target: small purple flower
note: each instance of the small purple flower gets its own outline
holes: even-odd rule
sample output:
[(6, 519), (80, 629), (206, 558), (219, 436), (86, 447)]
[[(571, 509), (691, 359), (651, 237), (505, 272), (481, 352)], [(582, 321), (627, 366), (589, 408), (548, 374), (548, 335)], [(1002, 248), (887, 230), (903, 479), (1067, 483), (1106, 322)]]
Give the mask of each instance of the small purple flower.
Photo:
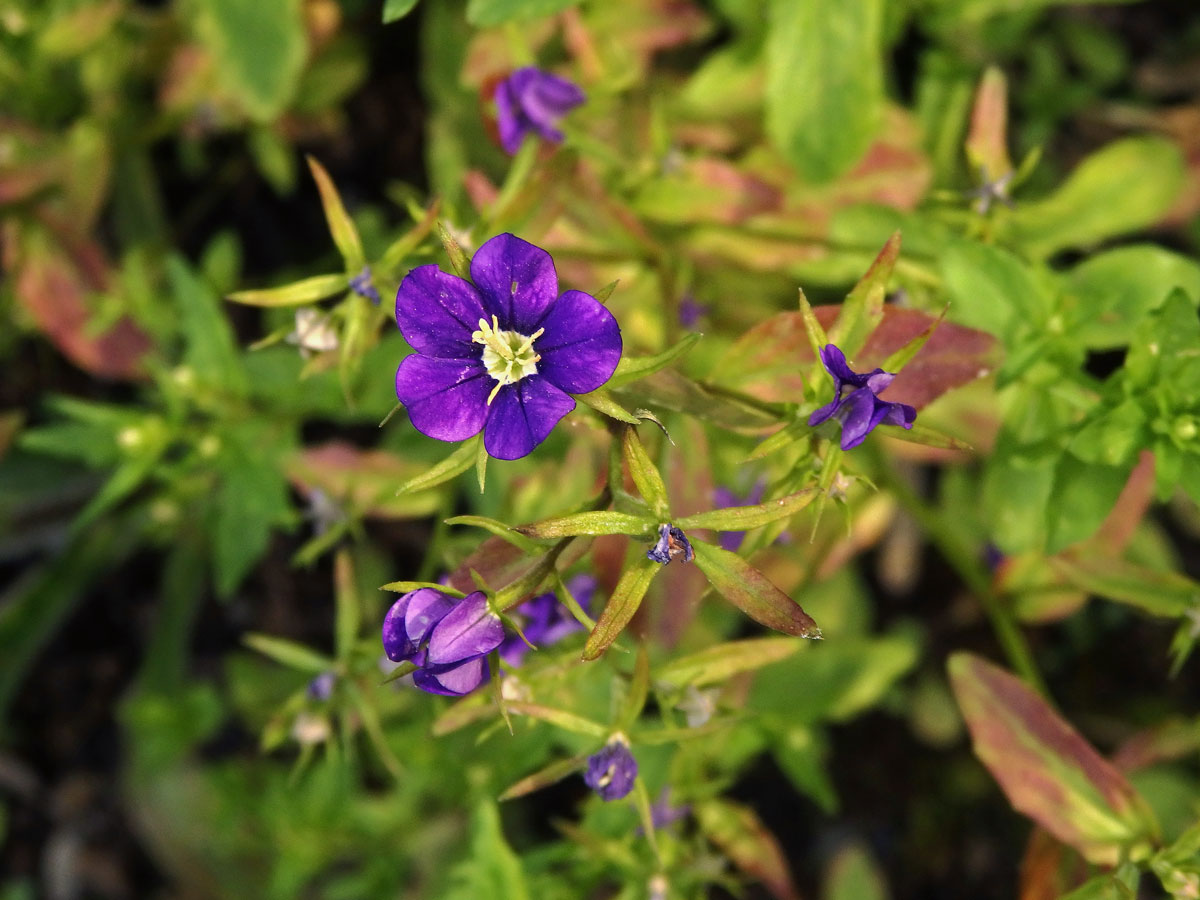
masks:
[(349, 286), (354, 293), (367, 299), (375, 306), (381, 305), (381, 297), (373, 283), (371, 270), (369, 266), (364, 266), (361, 272), (350, 279)]
[(631, 791), (638, 772), (637, 763), (629, 749), (628, 742), (622, 734), (612, 736), (602, 749), (588, 758), (587, 770), (584, 775), (585, 783), (606, 802), (623, 798)]
[(683, 328), (691, 330), (697, 326), (702, 318), (710, 313), (710, 308), (706, 305), (699, 303), (689, 291), (680, 300), (678, 311), (678, 321)]
[(842, 351), (832, 343), (820, 349), (821, 363), (834, 380), (835, 394), (833, 401), (812, 413), (808, 421), (809, 426), (816, 426), (832, 418), (840, 423), (842, 430), (840, 446), (844, 451), (860, 445), (867, 435), (878, 425), (898, 425), (910, 430), (916, 415), (916, 409), (906, 404), (880, 400), (877, 395), (889, 385), (895, 376), (878, 368), (868, 373), (856, 373), (851, 370)]
[(396, 297), (396, 320), (405, 338), (416, 352), (402, 360), (396, 375), (396, 392), (417, 431), (442, 441), (464, 441), (483, 430), (485, 450), (497, 459), (516, 459), (529, 454), (576, 405), (570, 394), (588, 393), (609, 380), (623, 352), (620, 328), (611, 313), (591, 295), (571, 289), (559, 295), (554, 262), (546, 251), (507, 233), (489, 239), (475, 254), (470, 267), (472, 283), (428, 265), (415, 268), (404, 278)]
[(560, 143), (565, 137), (557, 127), (559, 120), (570, 110), (584, 102), (585, 96), (581, 89), (573, 83), (536, 67), (529, 66), (515, 70), (497, 86), (495, 93), (500, 139), (504, 150), (511, 155), (517, 152), (526, 134), (534, 132), (549, 141)]
[(324, 701), (329, 699), (336, 681), (336, 677), (334, 673), (330, 671), (326, 671), (314, 677), (307, 686), (306, 693), (309, 698), (318, 701)]
[(386, 613), (382, 628), (383, 646), (388, 658), (395, 662), (411, 662), (419, 667), (413, 674), (414, 684), (427, 692), (455, 696), (469, 693), (491, 677), (486, 655), (498, 648), (505, 636), (499, 617), (489, 609), (485, 594), (476, 591), (459, 600), (432, 588), (422, 588), (401, 596)]
[(659, 526), (659, 539), (655, 546), (646, 551), (647, 558), (665, 565), (682, 554), (683, 562), (691, 562), (694, 558), (694, 551), (685, 533), (680, 529), (668, 523)]
[[(580, 631), (584, 628), (559, 601), (552, 591), (533, 598), (515, 608), (515, 613), (524, 619), (523, 632), (528, 641), (535, 645), (552, 645), (573, 632)], [(595, 578), (586, 574), (573, 576), (567, 583), (567, 589), (585, 611), (589, 610), (591, 598), (596, 586)], [(530, 646), (518, 635), (513, 635), (505, 638), (499, 649), (501, 658), (510, 666), (516, 667), (522, 663)]]

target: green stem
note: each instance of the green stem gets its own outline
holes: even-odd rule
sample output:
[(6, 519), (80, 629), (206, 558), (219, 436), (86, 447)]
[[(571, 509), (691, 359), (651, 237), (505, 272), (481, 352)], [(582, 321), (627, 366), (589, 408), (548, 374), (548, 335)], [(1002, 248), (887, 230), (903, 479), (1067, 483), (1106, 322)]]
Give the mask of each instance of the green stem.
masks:
[(917, 522), (939, 551), (967, 586), (978, 598), (1010, 665), (1019, 676), (1044, 697), (1049, 698), (1048, 689), (1037, 667), (1030, 647), (1011, 612), (993, 589), (991, 578), (971, 548), (964, 546), (960, 534), (952, 524), (948, 523), (895, 471), (877, 448), (872, 448), (882, 487), (886, 487)]

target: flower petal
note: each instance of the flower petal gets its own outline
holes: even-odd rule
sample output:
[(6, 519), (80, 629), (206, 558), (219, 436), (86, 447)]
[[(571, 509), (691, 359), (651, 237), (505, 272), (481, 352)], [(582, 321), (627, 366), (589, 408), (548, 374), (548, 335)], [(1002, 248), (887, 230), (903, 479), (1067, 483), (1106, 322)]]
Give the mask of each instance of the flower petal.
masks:
[(413, 673), (414, 684), (426, 692), (449, 696), (460, 696), (471, 692), (490, 678), (490, 670), (486, 658), (480, 657), (441, 672), (435, 672), (422, 668)]
[(497, 459), (517, 459), (527, 455), (546, 438), (557, 422), (575, 408), (575, 401), (545, 378), (530, 376), (512, 385), (504, 386), (496, 396), (488, 412), (484, 443), (488, 454)]
[(529, 129), (529, 124), (521, 114), (519, 99), (516, 92), (516, 72), (511, 77), (500, 82), (497, 86), (494, 97), (497, 107), (497, 121), (501, 145), (509, 155), (514, 155), (519, 149), (523, 138)]
[(436, 358), (415, 354), (403, 359), (396, 374), (396, 395), (404, 406), (414, 427), (426, 436), (445, 441), (463, 440), (477, 434), (483, 426), (488, 414), (487, 398), (495, 382), (487, 375), (481, 360), (472, 361)]
[(472, 333), (478, 329), (478, 321), (489, 316), (476, 288), (463, 279), (442, 271), (434, 264), (413, 268), (404, 278), (397, 292), (395, 313), (398, 326), (409, 344), (420, 353), (435, 357), (458, 359), (481, 359), (482, 347), (472, 342)]
[(456, 606), (456, 599), (433, 588), (422, 588), (413, 592), (405, 614), (404, 626), (409, 639), (414, 645), (419, 646), (427, 640), (435, 627)]
[(410, 592), (397, 599), (390, 608), (385, 616), (382, 626), (382, 642), (387, 657), (394, 662), (400, 662), (408, 660), (415, 654), (417, 647), (409, 640), (404, 623), (406, 611), (414, 592)]
[(910, 430), (917, 414), (914, 407), (904, 403), (881, 401), (877, 401), (876, 414), (880, 416), (877, 424), (901, 426)]
[(546, 332), (534, 343), (540, 358), (537, 372), (568, 393), (586, 393), (597, 389), (611, 377), (621, 357), (622, 341), (620, 329), (612, 313), (593, 297), (581, 291), (569, 290), (560, 296), (539, 324)]
[(504, 639), (503, 626), (498, 616), (490, 610), (485, 595), (477, 590), (460, 601), (435, 626), (430, 636), (425, 667), (433, 671), (480, 657), (496, 649)]
[(537, 324), (557, 297), (557, 275), (550, 253), (509, 233), (504, 233), (491, 238), (478, 249), (471, 262), (471, 277), (482, 296), (489, 315), (497, 315), (502, 329), (515, 331), (527, 336), (536, 331)]
[[(526, 79), (516, 90), (523, 113), (544, 138), (555, 141), (562, 141), (563, 135), (556, 127), (559, 120), (571, 109), (583, 103), (585, 99), (583, 91), (573, 83), (550, 73), (534, 69), (534, 77)], [(528, 70), (519, 70), (515, 75)]]
[(842, 431), (840, 445), (843, 450), (848, 450), (861, 444), (867, 435), (877, 423), (873, 419), (877, 399), (868, 388), (861, 388), (848, 395), (843, 401), (838, 417), (842, 424)]
[(809, 418), (807, 423), (811, 426), (816, 426), (828, 420), (836, 414), (843, 401), (841, 397), (835, 395), (835, 399), (828, 404), (814, 411)]
[(820, 349), (820, 355), (823, 366), (832, 377), (839, 383), (844, 382), (853, 384), (859, 387), (863, 386), (862, 377), (851, 370), (842, 351), (835, 344), (828, 344)]

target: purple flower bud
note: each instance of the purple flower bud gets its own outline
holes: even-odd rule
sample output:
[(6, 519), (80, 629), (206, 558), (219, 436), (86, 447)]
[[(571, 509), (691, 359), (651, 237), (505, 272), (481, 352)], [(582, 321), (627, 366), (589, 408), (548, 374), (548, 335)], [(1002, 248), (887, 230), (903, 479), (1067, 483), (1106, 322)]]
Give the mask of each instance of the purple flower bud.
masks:
[(709, 307), (698, 302), (690, 292), (681, 297), (678, 310), (678, 321), (683, 328), (690, 330), (694, 329), (699, 323), (701, 319), (709, 313)]
[(383, 645), (388, 658), (396, 662), (409, 661), (421, 667), (413, 674), (414, 683), (427, 692), (450, 695), (468, 694), (491, 676), (485, 656), (500, 645), (504, 637), (501, 621), (490, 609), (485, 594), (477, 591), (458, 601), (434, 588), (422, 588), (398, 598), (385, 617), (382, 629)]
[(354, 293), (367, 299), (375, 306), (381, 305), (381, 297), (373, 283), (371, 270), (369, 266), (364, 266), (361, 272), (350, 279), (349, 286)]
[(638, 772), (638, 766), (623, 735), (614, 735), (601, 750), (589, 757), (587, 769), (584, 775), (585, 783), (606, 802), (623, 798), (631, 791)]
[(564, 136), (557, 126), (559, 120), (573, 108), (583, 103), (586, 95), (572, 82), (531, 66), (515, 70), (497, 86), (495, 94), (501, 143), (505, 151), (511, 155), (517, 152), (526, 134), (535, 133), (548, 141), (561, 142)]
[(905, 404), (880, 400), (877, 395), (889, 385), (895, 376), (878, 368), (868, 373), (857, 373), (851, 370), (842, 351), (832, 343), (821, 348), (820, 355), (824, 367), (834, 380), (835, 392), (833, 401), (813, 412), (807, 422), (814, 427), (832, 418), (840, 423), (842, 431), (840, 445), (844, 451), (860, 445), (877, 425), (898, 425), (910, 430), (916, 415), (915, 407)]
[(694, 552), (690, 542), (682, 530), (668, 523), (659, 526), (659, 539), (655, 546), (646, 551), (647, 558), (665, 565), (682, 553), (684, 563), (694, 560)]
[(312, 679), (307, 687), (306, 692), (307, 696), (311, 699), (321, 701), (328, 700), (331, 695), (337, 678), (333, 672), (327, 671), (318, 675)]

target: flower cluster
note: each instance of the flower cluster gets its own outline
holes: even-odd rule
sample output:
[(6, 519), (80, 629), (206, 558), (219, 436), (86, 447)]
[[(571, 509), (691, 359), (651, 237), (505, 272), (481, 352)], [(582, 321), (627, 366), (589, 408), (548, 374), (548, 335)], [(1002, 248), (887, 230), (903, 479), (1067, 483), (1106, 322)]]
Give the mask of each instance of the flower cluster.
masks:
[(834, 418), (841, 426), (841, 449), (848, 450), (861, 444), (872, 430), (879, 425), (898, 425), (910, 430), (916, 415), (915, 407), (905, 404), (881, 400), (878, 396), (892, 381), (895, 375), (878, 368), (868, 373), (857, 373), (851, 370), (842, 351), (835, 345), (829, 344), (820, 349), (820, 357), (824, 367), (834, 380), (835, 392), (833, 401), (813, 412), (808, 421), (812, 427)]
[(491, 676), (486, 655), (497, 649), (505, 638), (500, 618), (490, 610), (485, 594), (477, 591), (459, 600), (433, 588), (421, 588), (401, 596), (387, 612), (382, 627), (382, 640), (387, 657), (394, 662), (410, 662), (419, 667), (412, 675), (415, 685), (430, 693), (456, 696), (471, 692)]
[(412, 269), (401, 283), (396, 300), (396, 320), (401, 331), (416, 353), (403, 359), (396, 374), (396, 393), (418, 431), (437, 440), (459, 441), (484, 431), (484, 447), (493, 458), (514, 459), (528, 455), (576, 405), (570, 394), (588, 393), (609, 380), (622, 354), (621, 332), (613, 315), (591, 295), (573, 289), (558, 295), (557, 273), (549, 253), (510, 234), (501, 234), (481, 245), (470, 265), (471, 282), (443, 272), (431, 264)]
[(530, 66), (515, 70), (497, 86), (495, 93), (500, 139), (504, 150), (511, 155), (517, 152), (526, 134), (535, 133), (549, 141), (560, 142), (565, 138), (557, 126), (559, 120), (569, 111), (584, 102), (586, 96), (578, 86), (567, 80), (535, 67)]
[[(553, 644), (574, 632), (584, 630), (582, 626), (558, 600), (553, 591), (535, 597), (516, 607), (513, 612), (523, 620), (522, 628), (525, 638), (535, 646)], [(596, 586), (595, 579), (588, 574), (580, 574), (567, 581), (567, 589), (585, 611), (589, 610), (591, 598)], [(520, 666), (530, 646), (517, 634), (506, 638), (499, 648), (500, 657), (511, 667)]]

